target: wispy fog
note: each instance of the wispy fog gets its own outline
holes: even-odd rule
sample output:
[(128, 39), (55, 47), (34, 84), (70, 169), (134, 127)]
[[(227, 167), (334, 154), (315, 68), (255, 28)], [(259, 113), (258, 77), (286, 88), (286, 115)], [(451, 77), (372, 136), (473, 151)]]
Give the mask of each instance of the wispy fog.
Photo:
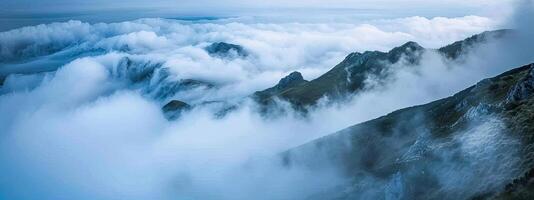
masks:
[[(521, 53), (532, 45), (531, 5), (513, 15), (513, 23), (505, 23), (501, 20), (475, 16), (452, 18), (439, 17), (435, 18), (414, 17), (378, 20), (354, 23), (254, 23), (252, 19), (230, 19), (196, 23), (165, 19), (143, 19), (125, 22), (92, 24), (76, 21), (27, 27), (0, 33), (0, 77), (5, 78), (0, 93), (0, 197), (10, 199), (303, 199), (310, 195), (347, 183), (334, 167), (318, 171), (298, 167), (288, 168), (281, 165), (276, 157), (279, 153), (360, 122), (366, 121), (398, 109), (428, 102), (449, 96), (483, 79), (534, 60), (533, 54)], [(386, 84), (356, 95), (347, 103), (316, 107), (306, 118), (293, 113), (275, 118), (266, 118), (257, 112), (257, 105), (248, 98), (253, 92), (274, 86), (279, 79), (293, 71), (300, 71), (307, 80), (314, 79), (332, 68), (351, 52), (371, 50), (387, 51), (408, 41), (415, 41), (427, 48), (436, 48), (481, 32), (500, 28), (516, 28), (519, 32), (511, 39), (489, 42), (473, 49), (460, 61), (450, 61), (431, 49), (425, 52), (419, 66), (406, 68), (402, 62), (389, 66), (393, 75)], [(494, 139), (504, 137), (500, 135), (477, 136), (479, 130), (499, 128), (496, 120), (489, 128), (483, 125), (469, 129), (474, 134), (459, 134), (454, 139), (466, 144), (461, 151), (482, 161), (491, 151), (479, 152), (481, 145), (497, 152), (509, 147), (490, 148)], [(245, 57), (212, 57), (203, 49), (213, 42), (226, 42), (240, 45), (250, 54)], [(177, 99), (196, 106), (175, 121), (167, 121), (160, 108), (171, 99)], [(155, 68), (161, 73), (143, 82), (134, 82), (120, 65), (127, 57), (136, 69)], [(193, 79), (214, 85), (181, 91), (167, 96), (158, 95), (168, 85), (182, 79)], [(214, 117), (214, 107), (205, 102), (221, 101), (237, 105), (237, 109), (222, 117)], [(436, 172), (456, 177), (469, 175), (470, 167), (436, 166)], [(459, 190), (452, 178), (443, 191)], [(478, 178), (466, 176), (468, 185)], [(490, 186), (500, 185), (507, 177), (498, 177), (500, 182)], [(395, 177), (387, 187), (395, 189)], [(462, 198), (466, 191), (454, 192)], [(372, 184), (387, 186), (378, 182)]]

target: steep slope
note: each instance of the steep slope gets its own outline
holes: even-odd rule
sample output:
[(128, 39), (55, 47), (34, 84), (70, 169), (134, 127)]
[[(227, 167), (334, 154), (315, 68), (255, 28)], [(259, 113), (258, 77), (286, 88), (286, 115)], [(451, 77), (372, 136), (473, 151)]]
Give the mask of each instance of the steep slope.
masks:
[[(288, 101), (296, 108), (302, 110), (308, 106), (315, 105), (319, 99), (327, 96), (331, 99), (341, 99), (362, 90), (366, 88), (366, 79), (371, 76), (373, 77), (384, 78), (388, 76), (388, 67), (392, 64), (402, 62), (406, 66), (413, 66), (417, 65), (423, 53), (430, 50), (422, 47), (418, 44), (414, 42), (407, 42), (407, 43), (388, 52), (372, 51), (367, 51), (363, 53), (354, 52), (350, 54), (340, 63), (332, 69), (321, 76), (304, 84), (294, 87), (290, 90), (277, 93), (271, 93), (267, 91), (258, 92), (255, 94), (263, 94), (267, 93), (271, 95), (254, 96), (259, 103), (271, 102), (270, 98), (279, 98)], [(437, 51), (450, 59), (455, 59), (474, 45), (479, 43), (486, 42), (491, 38), (498, 38), (502, 37), (510, 31), (507, 30), (492, 31), (485, 32), (436, 50), (430, 51)]]
[[(310, 199), (481, 199), (492, 198), (505, 189), (505, 185), (522, 176), (531, 177), (527, 171), (534, 166), (534, 113), (534, 63), (507, 72), (493, 78), (486, 79), (450, 97), (427, 104), (400, 110), (374, 120), (359, 124), (283, 153), (283, 162), (288, 167), (305, 167), (314, 170), (335, 169), (348, 179), (348, 184), (319, 193), (310, 195)], [(533, 187), (531, 182), (529, 186), (508, 186), (509, 196), (514, 194), (513, 189), (518, 188)]]

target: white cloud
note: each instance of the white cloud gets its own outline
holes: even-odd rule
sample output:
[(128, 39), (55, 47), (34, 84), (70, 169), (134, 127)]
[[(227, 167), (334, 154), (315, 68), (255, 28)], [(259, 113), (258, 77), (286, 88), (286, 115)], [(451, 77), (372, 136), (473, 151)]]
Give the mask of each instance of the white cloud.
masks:
[(114, 8), (118, 7), (127, 8), (137, 8), (143, 6), (153, 8), (194, 8), (201, 11), (209, 10), (218, 11), (230, 8), (266, 8), (273, 7), (282, 8), (286, 7), (305, 8), (381, 8), (389, 9), (402, 8), (424, 7), (431, 8), (447, 6), (448, 7), (460, 7), (459, 5), (466, 7), (471, 7), (482, 8), (486, 6), (509, 4), (514, 0), (452, 0), (434, 1), (416, 0), (319, 0), (295, 0), (290, 2), (279, 0), (264, 1), (258, 0), (249, 0), (245, 1), (231, 0), (218, 1), (210, 0), (157, 0), (153, 1), (139, 0), (128, 1), (120, 0), (111, 2), (102, 0), (97, 0), (90, 3), (82, 0), (66, 1), (68, 0), (54, 0), (45, 2), (33, 0), (22, 0), (17, 2), (1, 1), (0, 2), (5, 3), (7, 7), (20, 8), (24, 8), (32, 4), (58, 9), (73, 8), (80, 9), (82, 6), (87, 8)]
[[(458, 18), (435, 18), (431, 19), (416, 17), (390, 20), (370, 21), (364, 24), (336, 23), (265, 23), (257, 24), (244, 22), (240, 20), (193, 24), (170, 20), (156, 19), (147, 19), (121, 23), (92, 25), (75, 21), (30, 27), (0, 33), (2, 44), (1, 58), (10, 59), (21, 55), (29, 57), (45, 54), (64, 49), (82, 49), (88, 51), (103, 48), (109, 51), (120, 50), (149, 59), (156, 57), (160, 60), (167, 61), (166, 65), (182, 78), (201, 79), (230, 84), (238, 84), (234, 88), (242, 88), (238, 95), (242, 96), (273, 85), (283, 76), (294, 70), (300, 70), (307, 79), (315, 78), (328, 70), (353, 51), (379, 50), (386, 51), (407, 41), (414, 40), (429, 48), (435, 48), (480, 32), (498, 27), (495, 21), (481, 17), (470, 16)], [(224, 60), (209, 57), (202, 48), (210, 43), (223, 41), (242, 45), (251, 55), (248, 59)]]
[[(216, 21), (212, 23), (192, 23), (159, 19), (147, 19), (111, 24), (90, 24), (74, 21), (31, 27), (0, 33), (1, 58), (11, 58), (15, 55), (24, 55), (38, 60), (55, 56), (39, 56), (53, 51), (69, 52), (73, 49), (91, 50), (102, 48), (107, 51), (102, 55), (79, 58), (42, 77), (12, 75), (5, 81), (8, 87), (0, 97), (0, 157), (0, 170), (8, 177), (0, 182), (0, 194), (17, 197), (28, 194), (28, 198), (105, 199), (114, 198), (139, 199), (172, 199), (176, 197), (196, 199), (298, 199), (312, 191), (328, 188), (344, 181), (335, 171), (312, 172), (300, 169), (286, 169), (268, 159), (273, 155), (310, 140), (403, 107), (426, 102), (449, 95), (483, 78), (503, 70), (493, 65), (476, 68), (489, 60), (474, 59), (466, 64), (467, 68), (453, 67), (434, 53), (427, 53), (419, 71), (403, 70), (395, 71), (395, 81), (380, 90), (361, 94), (345, 107), (321, 107), (311, 113), (307, 120), (291, 115), (276, 119), (264, 119), (254, 111), (252, 103), (245, 100), (241, 108), (222, 119), (215, 119), (209, 107), (198, 107), (175, 122), (166, 121), (160, 111), (161, 104), (167, 103), (144, 94), (142, 89), (148, 85), (132, 85), (117, 73), (117, 64), (125, 55), (134, 60), (161, 62), (176, 79), (189, 78), (217, 83), (221, 88), (193, 91), (186, 94), (179, 94), (174, 98), (186, 98), (194, 103), (209, 100), (242, 99), (253, 92), (273, 85), (283, 76), (294, 70), (302, 71), (306, 79), (312, 79), (330, 69), (352, 51), (387, 50), (412, 39), (432, 49), (486, 30), (497, 28), (496, 21), (481, 17), (470, 16), (457, 18), (428, 18), (415, 17), (354, 23), (251, 23), (241, 19)], [(202, 48), (218, 40), (242, 45), (250, 54), (248, 58), (224, 59), (210, 57)], [(29, 191), (22, 185), (37, 189)]]

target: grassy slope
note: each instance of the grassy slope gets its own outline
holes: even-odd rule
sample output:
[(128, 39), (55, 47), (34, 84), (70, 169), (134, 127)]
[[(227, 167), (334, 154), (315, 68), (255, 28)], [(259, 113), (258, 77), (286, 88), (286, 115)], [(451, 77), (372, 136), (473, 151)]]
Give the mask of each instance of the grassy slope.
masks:
[[(388, 52), (370, 51), (362, 53), (351, 53), (340, 63), (323, 75), (306, 83), (267, 95), (256, 97), (257, 100), (264, 105), (273, 105), (264, 102), (273, 102), (272, 98), (279, 98), (287, 101), (299, 109), (316, 104), (318, 100), (325, 96), (330, 98), (337, 99), (344, 97), (348, 94), (353, 94), (366, 88), (365, 81), (369, 75), (380, 76), (387, 76), (387, 66), (391, 63), (397, 63), (403, 55), (407, 58), (408, 64), (416, 64), (419, 58), (421, 52), (426, 50), (415, 42), (409, 42), (399, 47), (395, 48)], [(451, 59), (455, 59), (468, 48), (478, 43), (485, 42), (490, 38), (499, 38), (506, 34), (509, 30), (496, 30), (482, 33), (446, 46), (436, 50), (441, 53), (446, 57)], [(264, 94), (266, 90), (258, 92)]]
[[(465, 118), (468, 113), (479, 105), (484, 105), (488, 113), (500, 117), (505, 122), (505, 133), (520, 138), (524, 144), (521, 149), (522, 165), (517, 167), (526, 170), (534, 164), (534, 151), (532, 147), (534, 134), (534, 128), (531, 124), (534, 120), (534, 97), (521, 102), (510, 104), (505, 103), (507, 94), (516, 83), (526, 76), (530, 66), (525, 66), (507, 72), (493, 78), (483, 80), (476, 85), (462, 91), (450, 97), (427, 104), (403, 109), (373, 120), (353, 126), (334, 134), (319, 139), (284, 153), (284, 161), (288, 166), (295, 165), (302, 165), (314, 168), (320, 167), (326, 163), (332, 163), (336, 166), (340, 167), (345, 175), (357, 179), (363, 174), (369, 174), (378, 179), (387, 179), (399, 171), (407, 170), (416, 166), (425, 166), (429, 163), (435, 161), (432, 155), (423, 156), (422, 160), (404, 163), (396, 162), (404, 155), (423, 133), (430, 133), (430, 137), (436, 140), (449, 138), (466, 128), (469, 124)], [(428, 193), (434, 183), (429, 176), (420, 176), (427, 184), (424, 190), (418, 192), (416, 187), (413, 192), (414, 198), (440, 198)], [(351, 193), (336, 193), (335, 197), (341, 199), (351, 199)], [(495, 194), (480, 194), (480, 197), (491, 196)], [(453, 150), (445, 148), (444, 151)]]

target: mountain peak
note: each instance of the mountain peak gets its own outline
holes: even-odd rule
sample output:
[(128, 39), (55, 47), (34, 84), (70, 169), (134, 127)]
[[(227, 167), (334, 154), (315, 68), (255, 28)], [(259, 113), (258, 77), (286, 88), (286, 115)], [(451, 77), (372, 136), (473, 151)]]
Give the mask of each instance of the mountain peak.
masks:
[(406, 60), (411, 63), (416, 63), (418, 62), (422, 52), (426, 49), (417, 43), (412, 41), (410, 41), (398, 47), (394, 48), (390, 51), (388, 52), (389, 56), (389, 61), (393, 63), (398, 62), (401, 57), (406, 56)]
[(275, 86), (262, 91), (254, 92), (254, 96), (258, 101), (259, 102), (263, 104), (268, 104), (273, 96), (277, 96), (291, 89), (305, 84), (309, 82), (305, 80), (304, 79), (301, 73), (297, 71), (294, 71), (280, 80), (276, 86), (275, 84)]
[[(293, 104), (299, 106), (303, 106), (314, 105), (322, 97), (327, 96), (331, 99), (342, 98), (362, 90), (366, 88), (366, 81), (369, 76), (379, 77), (385, 80), (389, 75), (386, 68), (392, 63), (402, 62), (402, 66), (414, 66), (419, 64), (426, 49), (416, 42), (409, 41), (399, 46), (394, 48), (387, 52), (375, 51), (354, 52), (349, 54), (338, 64), (326, 73), (311, 81), (302, 81), (297, 84), (293, 84), (289, 87), (285, 87), (287, 80), (281, 80), (279, 84), (264, 91), (255, 93), (256, 94), (268, 94), (266, 98), (261, 98), (263, 102), (264, 99), (276, 96)], [(454, 50), (462, 48), (463, 41), (469, 41), (470, 44), (475, 44), (480, 40), (468, 39), (462, 41), (456, 42), (448, 47), (437, 50), (440, 52), (447, 52), (449, 48)], [(493, 32), (486, 32), (481, 35), (502, 35), (509, 31), (495, 31)], [(293, 78), (286, 78), (292, 81)], [(295, 78), (296, 81), (302, 78)], [(291, 75), (293, 76), (298, 77), (297, 75)]]
[(351, 53), (347, 56), (346, 56), (344, 60), (349, 60), (354, 58), (359, 57), (363, 54), (358, 52), (354, 52), (352, 53)]
[(481, 43), (487, 42), (489, 40), (493, 39), (497, 39), (506, 37), (514, 32), (509, 29), (500, 29), (502, 30), (488, 31), (474, 35), (470, 37), (460, 41), (455, 42), (451, 44), (445, 46), (438, 49), (439, 52), (443, 54), (450, 59), (456, 59), (466, 52), (465, 52), (468, 47)]
[(414, 50), (423, 49), (423, 47), (416, 42), (412, 41), (410, 41), (401, 46), (402, 47), (406, 48), (406, 49), (410, 48), (410, 50)]
[(285, 88), (290, 85), (292, 85), (295, 83), (299, 83), (303, 81), (304, 81), (304, 79), (301, 73), (297, 71), (294, 71), (285, 77), (280, 80), (276, 87), (281, 88)]
[(390, 53), (401, 52), (413, 51), (424, 50), (424, 48), (416, 42), (410, 41), (398, 47), (394, 48), (390, 51)]
[(239, 56), (244, 57), (248, 55), (247, 53), (242, 46), (239, 45), (222, 42), (215, 42), (205, 48), (206, 51), (211, 55), (222, 57), (230, 56), (234, 55), (235, 56)]
[(165, 115), (169, 120), (173, 120), (179, 118), (183, 112), (187, 111), (193, 108), (192, 107), (192, 106), (182, 101), (176, 100), (171, 100), (171, 101), (162, 107), (162, 109)]

